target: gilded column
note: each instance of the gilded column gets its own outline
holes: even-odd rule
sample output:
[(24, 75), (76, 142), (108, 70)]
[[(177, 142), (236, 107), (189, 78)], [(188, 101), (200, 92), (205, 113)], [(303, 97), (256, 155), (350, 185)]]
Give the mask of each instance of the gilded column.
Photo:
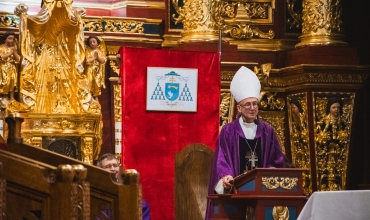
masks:
[(172, 0), (172, 4), (177, 12), (179, 17), (172, 15), (172, 19), (174, 20), (176, 24), (182, 22), (183, 24), (183, 28), (182, 37), (179, 41), (179, 43), (200, 42), (219, 42), (219, 30), (222, 23), (221, 13), (221, 9), (222, 1), (218, 0), (190, 0), (184, 1), (184, 6), (180, 8), (177, 0)]
[(122, 116), (121, 118), (122, 113), (122, 109), (121, 88), (120, 69), (121, 60), (120, 55), (118, 52), (119, 51), (119, 47), (108, 47), (108, 51), (110, 55), (108, 57), (110, 60), (110, 66), (112, 71), (116, 74), (117, 74), (117, 77), (110, 77), (110, 81), (118, 83), (115, 85), (113, 85), (114, 93), (113, 95), (114, 99), (113, 101), (114, 105), (114, 122), (115, 138), (114, 136), (115, 152), (117, 158), (121, 158), (122, 146), (122, 141), (121, 143), (122, 135)]
[(120, 84), (118, 85), (114, 85), (114, 109), (115, 129), (115, 151), (116, 155), (120, 157), (121, 156), (122, 142), (121, 143), (122, 136), (122, 132), (121, 113), (122, 109), (121, 90), (121, 86)]
[(342, 11), (340, 1), (342, 0), (303, 0), (302, 5), (302, 35), (298, 38), (302, 41), (296, 45), (296, 49), (297, 48), (308, 46), (325, 46), (340, 45), (344, 46), (348, 45), (342, 40), (344, 36), (341, 28), (342, 22), (340, 18)]

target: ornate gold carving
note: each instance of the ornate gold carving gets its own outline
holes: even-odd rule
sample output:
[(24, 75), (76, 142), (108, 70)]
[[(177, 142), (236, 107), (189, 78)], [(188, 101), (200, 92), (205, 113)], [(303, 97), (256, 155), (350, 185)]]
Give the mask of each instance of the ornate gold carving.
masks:
[[(302, 20), (302, 12), (300, 12), (294, 11), (294, 7), (297, 0), (286, 0), (288, 12), (289, 12), (293, 19), (294, 20), (292, 20), (288, 18), (287, 21), (287, 22), (291, 29), (293, 27), (299, 28), (301, 26)], [(301, 1), (297, 1), (300, 3), (301, 3)]]
[(0, 13), (0, 27), (11, 27), (18, 28), (19, 26), (19, 20), (16, 16), (8, 14), (2, 13)]
[(284, 177), (286, 178), (281, 177), (280, 180), (281, 180), (280, 183), (280, 187), (287, 190), (291, 190), (292, 189), (296, 186), (297, 186), (298, 178), (294, 178)]
[(235, 2), (227, 2), (223, 1), (221, 6), (222, 8), (223, 14), (227, 16), (227, 17), (231, 17), (232, 18), (236, 16), (235, 10), (235, 6), (236, 6), (239, 4)]
[(285, 129), (284, 123), (285, 119), (285, 112), (271, 111), (259, 111), (259, 116), (265, 121), (271, 125), (274, 129), (277, 135), (279, 142), (279, 143), (282, 148), (283, 153), (285, 153), (285, 144), (284, 146), (285, 141), (285, 137), (284, 133)]
[[(85, 88), (81, 88), (82, 81), (89, 81), (83, 73), (84, 69), (83, 66), (85, 55), (85, 46), (84, 42), (82, 17), (84, 17), (86, 12), (83, 8), (72, 8), (72, 1), (44, 1), (42, 10), (49, 12), (32, 16), (27, 15), (27, 7), (20, 3), (15, 10), (15, 14), (20, 17), (20, 49), (23, 59), (22, 66), (22, 70), (20, 74), (20, 92), (21, 102), (28, 105), (29, 107), (33, 106), (32, 113), (46, 113), (50, 114), (71, 113), (71, 114), (85, 112), (81, 107), (84, 97), (79, 96), (81, 92)], [(60, 13), (51, 13), (58, 8), (62, 8)], [(40, 18), (44, 22), (32, 22)], [(59, 19), (61, 22), (54, 22), (51, 26), (50, 23)]]
[(335, 1), (327, 0), (304, 0), (302, 4), (303, 8), (303, 14), (302, 18), (304, 23), (303, 22), (302, 32), (303, 34), (316, 33), (321, 29), (325, 29), (328, 32), (341, 31), (341, 26), (340, 28), (342, 22), (340, 18), (342, 12), (340, 2), (340, 0)]
[[(120, 46), (115, 46), (109, 45), (111, 46), (106, 46), (107, 48), (107, 53), (110, 55), (114, 55), (114, 56), (118, 54), (116, 53), (118, 53), (120, 48), (122, 47)], [(109, 55), (109, 59), (111, 59), (111, 58)], [(113, 58), (116, 59), (116, 57)]]
[(35, 146), (36, 147), (41, 147), (42, 145), (42, 137), (38, 136), (33, 136), (31, 139), (31, 145)]
[(322, 191), (329, 191), (345, 189), (349, 146), (350, 142), (350, 131), (352, 120), (354, 97), (354, 93), (344, 94), (321, 94), (315, 93), (315, 114), (316, 136), (315, 134), (316, 147), (315, 151), (316, 155), (318, 189)]
[(48, 121), (42, 124), (43, 128), (53, 128), (60, 129), (64, 130), (68, 128), (70, 129), (74, 129), (76, 127), (76, 123), (73, 123), (68, 121), (64, 119), (62, 119), (58, 121)]
[(77, 155), (79, 160), (83, 160), (83, 153), (85, 145), (83, 138), (87, 137), (89, 140), (86, 144), (92, 144), (89, 148), (85, 150), (88, 155), (92, 155), (90, 161), (91, 163), (98, 158), (100, 152), (102, 141), (102, 129), (103, 125), (101, 115), (91, 114), (59, 115), (52, 115), (32, 114), (30, 113), (21, 115), (25, 120), (22, 128), (21, 135), (27, 144), (48, 149), (49, 145), (54, 141), (63, 137), (62, 139), (71, 139), (75, 140), (74, 145), (82, 153)]
[(265, 19), (269, 17), (269, 9), (271, 9), (271, 2), (267, 3), (263, 2), (245, 2), (241, 5), (244, 6), (237, 9), (245, 11), (245, 14), (246, 18), (257, 19)]
[(334, 1), (328, 0), (303, 0), (302, 7), (302, 18), (303, 22), (302, 27), (302, 36), (300, 37), (301, 43), (297, 44), (296, 47), (310, 46), (315, 45), (346, 45), (348, 44), (342, 41), (343, 35), (340, 33), (342, 32), (341, 27), (342, 22), (340, 17), (342, 13), (341, 5), (339, 0)]
[(119, 74), (120, 68), (119, 67), (116, 63), (116, 62), (112, 60), (111, 59), (109, 63), (111, 68), (112, 68), (113, 72), (117, 74), (118, 76)]
[(101, 19), (83, 19), (84, 23), (85, 32), (87, 28), (87, 31), (96, 32), (102, 32), (103, 30), (103, 20)]
[(82, 161), (89, 164), (93, 164), (93, 138), (91, 137), (85, 137), (83, 138), (82, 153)]
[(121, 109), (122, 105), (121, 96), (121, 85), (114, 85), (114, 114), (115, 122), (120, 122), (121, 120)]
[(288, 190), (292, 190), (296, 185), (297, 187), (298, 179), (297, 177), (262, 177), (262, 184), (268, 189), (273, 190), (279, 188), (279, 187)]
[(224, 125), (232, 121), (233, 112), (234, 106), (234, 101), (231, 94), (229, 90), (223, 90), (225, 91), (221, 91), (221, 95), (220, 112), (220, 131)]
[(305, 194), (308, 195), (312, 194), (311, 170), (310, 155), (310, 149), (308, 144), (309, 140), (308, 118), (307, 111), (307, 96), (306, 92), (301, 94), (296, 94), (288, 96), (288, 106), (289, 124), (291, 145), (292, 161), (295, 167), (305, 169), (302, 174), (303, 184), (303, 189)]
[(88, 122), (84, 124), (85, 129), (88, 131), (92, 131), (93, 127), (91, 123)]
[(15, 100), (10, 100), (12, 101), (9, 101), (6, 107), (7, 112), (9, 113), (26, 112), (33, 110), (33, 107), (35, 106), (29, 106), (25, 105), (27, 104), (21, 103)]
[(261, 64), (260, 67), (256, 66), (255, 66), (253, 71), (257, 76), (259, 80), (260, 80), (262, 84), (265, 84), (267, 81), (269, 77), (270, 72), (272, 67), (272, 63), (268, 63), (264, 64)]
[(282, 97), (276, 98), (277, 93), (264, 92), (264, 90), (261, 94), (260, 108), (264, 110), (266, 110), (268, 107), (273, 110), (276, 109), (280, 110), (281, 111), (284, 109), (285, 105), (285, 101)]
[(235, 71), (221, 71), (221, 80), (224, 81), (230, 81), (230, 83), (232, 79), (235, 74)]
[(183, 37), (179, 42), (200, 41), (205, 41), (210, 42), (219, 40), (219, 29), (222, 24), (222, 15), (223, 11), (222, 5), (222, 1), (200, 0), (194, 0), (184, 1), (184, 6), (180, 8), (178, 0), (172, 0), (172, 5), (175, 9), (178, 15), (172, 14), (171, 16), (175, 23), (175, 24), (182, 23), (184, 28), (182, 33)]
[(262, 177), (262, 183), (266, 188), (271, 190), (272, 189), (277, 189), (279, 186), (280, 185), (278, 179), (280, 177)]
[[(273, 30), (269, 30), (268, 33), (265, 33), (260, 30), (256, 24), (272, 24), (273, 20), (272, 15), (272, 11), (276, 1), (272, 0), (268, 2), (254, 2), (236, 1), (237, 5), (233, 2), (229, 3), (224, 3), (222, 6), (222, 10), (223, 16), (226, 16), (223, 28), (223, 33), (235, 39), (250, 39), (256, 36), (260, 38), (270, 39), (274, 38), (275, 34)], [(235, 13), (235, 9), (233, 8), (237, 8)]]
[(140, 22), (132, 20), (106, 20), (105, 30), (103, 31), (108, 32), (113, 32), (132, 33), (144, 33), (144, 28), (143, 26), (144, 22)]
[(263, 32), (257, 27), (252, 25), (246, 24), (234, 24), (232, 25), (226, 25), (223, 32), (228, 35), (232, 38), (239, 39), (249, 39), (253, 37), (253, 36), (257, 36), (260, 38), (273, 39), (275, 35), (275, 34), (273, 30), (269, 30), (268, 34)]
[[(221, 62), (221, 65), (224, 66), (245, 66), (249, 67), (258, 65), (258, 63), (254, 62)], [(221, 81), (229, 81), (229, 83), (230, 83), (232, 79), (236, 72), (234, 71), (221, 71)]]
[(238, 49), (238, 51), (258, 51), (262, 52), (269, 51), (290, 51), (295, 49), (295, 45), (300, 41), (297, 39), (264, 39), (258, 38), (260, 39), (252, 38), (248, 40), (242, 39), (229, 38), (229, 44), (233, 45), (237, 45)]
[[(236, 0), (222, 5), (223, 9), (223, 16), (226, 16), (232, 20), (225, 19), (225, 23), (238, 22), (252, 24), (273, 24), (273, 10), (275, 7), (275, 0), (260, 1), (256, 1), (252, 2), (251, 1)], [(236, 13), (231, 13), (232, 8), (236, 8)], [(237, 2), (237, 7), (235, 7), (235, 3), (232, 2)]]
[(268, 82), (268, 86), (274, 87), (285, 87), (294, 85), (298, 84), (311, 83), (347, 83), (349, 84), (354, 83), (358, 84), (363, 82), (367, 77), (367, 74), (349, 74), (327, 73), (301, 73), (303, 74), (299, 74), (285, 77), (281, 78), (270, 78)]
[(289, 210), (287, 206), (274, 206), (272, 213), (273, 219), (276, 220), (288, 220), (290, 215), (289, 212)]

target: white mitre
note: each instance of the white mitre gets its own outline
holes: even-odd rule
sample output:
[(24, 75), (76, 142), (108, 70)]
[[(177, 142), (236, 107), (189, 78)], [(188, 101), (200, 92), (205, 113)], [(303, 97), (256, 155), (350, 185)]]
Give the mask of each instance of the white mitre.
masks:
[(236, 73), (233, 78), (230, 85), (230, 90), (232, 94), (237, 102), (238, 103), (244, 99), (246, 98), (250, 98), (254, 97), (255, 98), (260, 99), (260, 95), (261, 85), (259, 80), (256, 74), (251, 70), (243, 66), (236, 72)]

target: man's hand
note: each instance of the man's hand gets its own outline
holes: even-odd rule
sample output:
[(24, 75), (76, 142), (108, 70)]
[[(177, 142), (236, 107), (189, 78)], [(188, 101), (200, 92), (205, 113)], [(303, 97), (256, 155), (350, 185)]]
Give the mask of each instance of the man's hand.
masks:
[(233, 185), (234, 178), (232, 176), (228, 175), (222, 178), (223, 184), (224, 189), (229, 190)]

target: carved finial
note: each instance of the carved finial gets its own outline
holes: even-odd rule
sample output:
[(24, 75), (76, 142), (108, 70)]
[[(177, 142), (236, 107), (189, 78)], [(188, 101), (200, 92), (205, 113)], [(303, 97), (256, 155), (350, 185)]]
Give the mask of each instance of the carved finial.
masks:
[(87, 174), (87, 167), (86, 169), (83, 165), (79, 164), (75, 164), (77, 165), (72, 165), (72, 168), (74, 171), (76, 179), (76, 181), (80, 182), (81, 181), (85, 181)]
[(134, 169), (129, 169), (125, 170), (121, 175), (121, 179), (122, 178), (124, 184), (127, 185), (137, 184), (139, 181), (139, 173)]
[(74, 178), (75, 174), (75, 173), (71, 165), (67, 164), (63, 165), (59, 165), (57, 169), (57, 180), (63, 182), (72, 182)]

